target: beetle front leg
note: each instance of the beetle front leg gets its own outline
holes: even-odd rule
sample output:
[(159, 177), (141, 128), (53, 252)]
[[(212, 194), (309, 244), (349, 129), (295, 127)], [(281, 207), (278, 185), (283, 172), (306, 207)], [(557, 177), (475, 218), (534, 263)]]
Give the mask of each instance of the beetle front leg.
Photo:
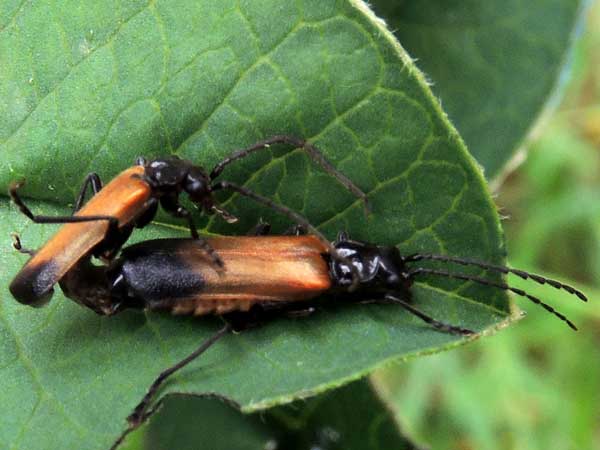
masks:
[(133, 222), (136, 228), (143, 228), (153, 220), (156, 215), (158, 208), (158, 201), (154, 196), (146, 201), (141, 210), (142, 212), (134, 218)]
[(94, 195), (98, 193), (102, 188), (102, 183), (100, 178), (97, 173), (92, 172), (87, 175), (83, 183), (73, 209), (73, 214), (80, 210), (84, 202), (86, 193), (90, 186)]
[(178, 194), (174, 194), (161, 197), (160, 203), (164, 210), (175, 217), (187, 219), (188, 225), (191, 235), (193, 239), (199, 239), (199, 235), (192, 216), (190, 212), (182, 205), (179, 202)]
[(475, 334), (475, 332), (466, 328), (445, 323), (435, 319), (415, 307), (408, 302), (401, 299), (389, 293), (385, 295), (383, 299), (379, 299), (374, 302), (379, 303), (393, 303), (397, 304), (429, 325), (433, 328), (442, 332), (452, 334), (466, 336), (470, 336)]
[(176, 217), (186, 218), (188, 221), (190, 232), (193, 239), (197, 241), (212, 261), (214, 265), (222, 269), (225, 265), (222, 259), (206, 239), (200, 237), (197, 230), (191, 214), (185, 207), (180, 204), (177, 195), (172, 195), (168, 196), (161, 197), (161, 204), (164, 209), (171, 214)]

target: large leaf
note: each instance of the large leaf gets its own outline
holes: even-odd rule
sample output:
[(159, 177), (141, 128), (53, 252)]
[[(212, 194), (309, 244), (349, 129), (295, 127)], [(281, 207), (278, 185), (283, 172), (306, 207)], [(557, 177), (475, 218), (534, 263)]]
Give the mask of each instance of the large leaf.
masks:
[[(600, 315), (600, 309), (565, 296), (562, 292), (515, 278), (514, 285), (556, 306), (578, 325), (580, 331), (576, 333), (558, 323), (553, 315), (539, 313), (539, 306), (524, 304), (528, 318), (495, 338), (493, 345), (481, 342), (450, 354), (439, 354), (376, 373), (376, 380), (391, 405), (396, 408), (401, 422), (409, 433), (433, 448), (483, 448), (493, 450), (512, 448), (539, 450), (551, 448), (559, 441), (561, 448), (598, 448), (597, 425), (597, 407), (600, 397), (596, 381), (600, 375), (600, 360), (586, 356), (597, 351), (598, 341), (595, 332)], [(600, 292), (589, 286), (579, 286), (593, 299), (600, 298)], [(544, 274), (561, 279), (557, 274)]]
[[(285, 155), (280, 148), (248, 159), (227, 170), (226, 177), (255, 189), (304, 213), (332, 239), (339, 228), (352, 232), (352, 237), (401, 246), (401, 251), (439, 251), (501, 262), (503, 254), (499, 223), (481, 175), (421, 77), (391, 36), (360, 2), (215, 2), (187, 1), (136, 4), (32, 2), (13, 8), (5, 4), (0, 37), (2, 93), (3, 104), (0, 185), (25, 176), (30, 197), (48, 202), (30, 202), (39, 213), (65, 214), (86, 172), (94, 169), (107, 179), (129, 165), (137, 154), (176, 153), (210, 166), (235, 148), (272, 134), (286, 132), (304, 136), (319, 145), (333, 163), (369, 193), (374, 213), (366, 218), (360, 203), (296, 151)], [(0, 441), (13, 448), (104, 448), (122, 430), (124, 419), (156, 374), (192, 350), (220, 325), (218, 319), (174, 318), (166, 315), (129, 313), (102, 319), (57, 295), (46, 309), (34, 310), (15, 303), (5, 289), (0, 306), (0, 388), (5, 394), (1, 403)], [(458, 337), (436, 332), (398, 307), (375, 305), (339, 305), (302, 320), (281, 319), (255, 330), (224, 338), (201, 359), (172, 380), (163, 392), (214, 392), (238, 402), (244, 411), (256, 410), (320, 392), (359, 377), (390, 361), (447, 348), (460, 342)], [(483, 331), (507, 315), (506, 294), (466, 283), (424, 279), (414, 287), (416, 305), (438, 319)], [(56, 227), (33, 225), (4, 201), (1, 205), (0, 233), (6, 240), (0, 248), (1, 280), (5, 287), (26, 259), (10, 249), (8, 232), (19, 231), (28, 246), (42, 245)], [(225, 199), (226, 207), (243, 218), (237, 228), (214, 221), (208, 225), (213, 232), (241, 233), (264, 216), (281, 230), (290, 224), (248, 201)], [(172, 227), (154, 226), (136, 233), (135, 239), (187, 234)]]
[(561, 89), (573, 37), (576, 33), (588, 1), (536, 0), (519, 0), (484, 2), (476, 0), (453, 2), (434, 0), (417, 2), (388, 0), (373, 0), (373, 5), (376, 12), (386, 19), (401, 43), (432, 82), (432, 89), (441, 99), (445, 109), (465, 140), (471, 152), (485, 169), (487, 179), (494, 179), (522, 143), (533, 124), (542, 111), (553, 109)]
[(417, 448), (401, 435), (391, 413), (374, 394), (368, 382), (361, 380), (306, 401), (297, 401), (289, 405), (276, 407), (266, 412), (244, 415), (230, 406), (217, 399), (174, 396), (167, 398), (163, 409), (150, 420), (149, 424), (125, 441), (124, 450), (133, 450), (135, 443), (145, 444), (139, 448), (152, 450), (209, 448), (213, 450), (263, 450), (268, 448), (275, 450), (303, 450), (313, 448), (356, 450), (375, 450), (382, 449), (409, 450)]

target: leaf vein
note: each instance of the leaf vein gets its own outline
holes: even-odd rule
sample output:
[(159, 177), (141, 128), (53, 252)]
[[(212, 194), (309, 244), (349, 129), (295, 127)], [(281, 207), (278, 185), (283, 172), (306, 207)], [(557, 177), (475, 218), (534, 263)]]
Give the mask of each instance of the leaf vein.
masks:
[(41, 97), (37, 105), (28, 113), (24, 117), (7, 139), (0, 141), (0, 143), (5, 144), (13, 139), (16, 134), (43, 102), (45, 98), (54, 93), (62, 86), (62, 84), (76, 68), (86, 61), (99, 50), (104, 48), (111, 44), (120, 32), (124, 26), (148, 8), (149, 3), (134, 14), (125, 20), (116, 28), (114, 32), (109, 35), (106, 42), (93, 49), (79, 61), (72, 66), (66, 73), (45, 95)]

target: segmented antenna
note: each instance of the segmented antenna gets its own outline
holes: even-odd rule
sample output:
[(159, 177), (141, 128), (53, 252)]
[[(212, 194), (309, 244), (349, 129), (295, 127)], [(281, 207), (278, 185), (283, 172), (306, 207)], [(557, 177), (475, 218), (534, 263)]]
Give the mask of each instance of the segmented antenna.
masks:
[(413, 254), (404, 258), (404, 262), (411, 262), (423, 260), (430, 260), (455, 263), (466, 266), (476, 266), (484, 269), (491, 270), (505, 274), (511, 273), (516, 275), (525, 280), (531, 280), (543, 285), (549, 285), (556, 289), (565, 291), (576, 296), (581, 300), (585, 302), (588, 300), (584, 293), (571, 286), (552, 279), (524, 271), (503, 266), (495, 265), (485, 262), (471, 259), (435, 254)]
[(574, 330), (577, 330), (577, 327), (561, 313), (556, 310), (536, 297), (531, 295), (520, 289), (512, 287), (504, 283), (496, 282), (483, 278), (477, 276), (450, 272), (445, 270), (441, 270), (424, 268), (417, 268), (409, 271), (408, 275), (412, 278), (415, 276), (422, 274), (427, 275), (434, 275), (474, 282), (484, 285), (495, 287), (504, 290), (510, 291), (518, 295), (526, 298), (545, 309), (563, 321)]

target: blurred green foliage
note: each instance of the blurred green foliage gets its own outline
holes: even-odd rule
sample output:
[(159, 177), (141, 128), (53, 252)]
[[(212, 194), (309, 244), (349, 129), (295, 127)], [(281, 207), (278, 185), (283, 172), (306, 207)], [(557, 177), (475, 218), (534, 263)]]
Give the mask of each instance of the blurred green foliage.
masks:
[(217, 398), (176, 395), (167, 397), (164, 406), (158, 415), (152, 417), (143, 429), (130, 436), (120, 450), (165, 450), (169, 449), (186, 450), (196, 449), (225, 450), (377, 450), (385, 449), (404, 450), (419, 450), (400, 433), (388, 408), (373, 392), (369, 382), (364, 378), (318, 396), (304, 399), (256, 413), (245, 414)]
[[(509, 282), (556, 306), (580, 327), (576, 334), (538, 307), (517, 299), (517, 306), (527, 314), (525, 319), (492, 337), (458, 349), (421, 358), (377, 373), (374, 379), (381, 392), (395, 408), (402, 427), (412, 437), (433, 449), (486, 450), (526, 449), (531, 450), (600, 449), (600, 359), (597, 351), (600, 341), (600, 269), (600, 69), (600, 2), (590, 9), (585, 33), (576, 47), (572, 63), (572, 74), (560, 108), (538, 126), (527, 149), (527, 161), (497, 187), (496, 202), (503, 217), (511, 265), (547, 275), (575, 285), (588, 293), (591, 302), (583, 304), (561, 292), (512, 278)], [(142, 433), (128, 441), (128, 449), (142, 448)], [(154, 423), (165, 424), (167, 415), (159, 414)]]
[(556, 306), (578, 324), (580, 331), (575, 334), (537, 306), (518, 301), (518, 307), (528, 313), (525, 319), (495, 336), (453, 352), (434, 355), (379, 374), (377, 378), (387, 390), (397, 408), (400, 421), (418, 440), (429, 443), (434, 449), (600, 449), (600, 360), (598, 353), (600, 342), (600, 174), (600, 26), (600, 4), (596, 3), (590, 10), (586, 30), (576, 49), (573, 64), (573, 74), (561, 107), (536, 130), (526, 162), (499, 187), (497, 201), (504, 220), (511, 265), (557, 277), (566, 282), (572, 282), (589, 294), (590, 303), (581, 304), (559, 292), (510, 279), (514, 285), (523, 288)]

